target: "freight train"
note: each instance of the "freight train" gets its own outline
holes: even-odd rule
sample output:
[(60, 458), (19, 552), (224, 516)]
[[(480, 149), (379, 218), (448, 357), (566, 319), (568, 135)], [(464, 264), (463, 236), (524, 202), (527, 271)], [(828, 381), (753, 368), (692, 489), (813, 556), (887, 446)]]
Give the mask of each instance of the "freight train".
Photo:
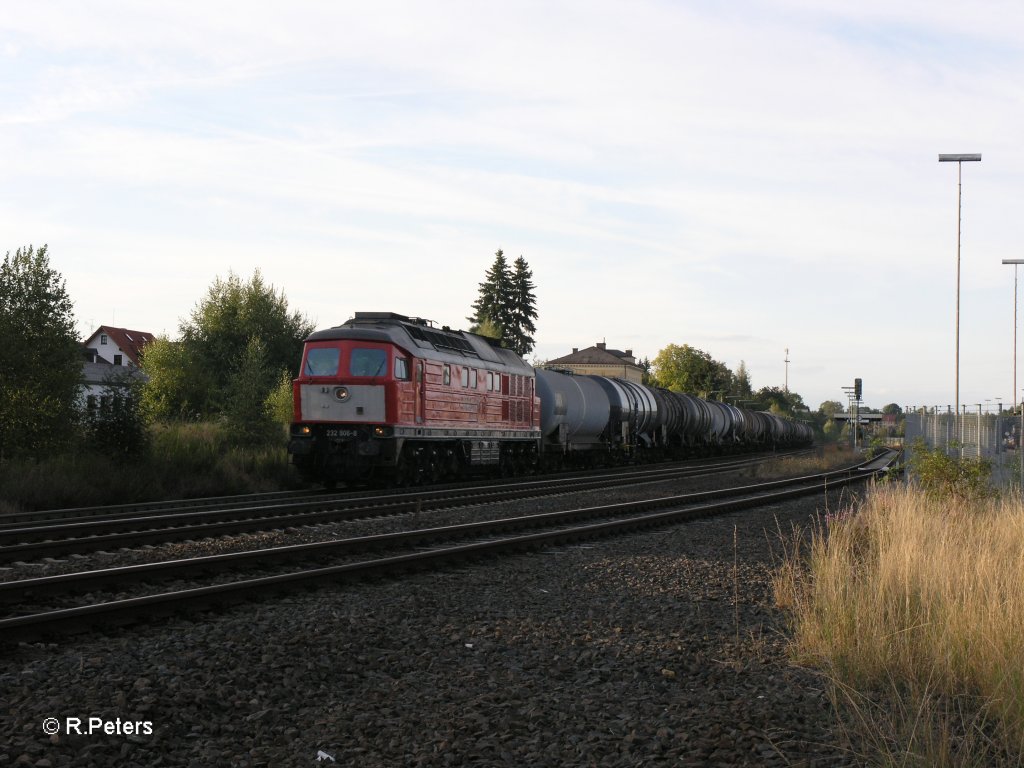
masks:
[(512, 351), (485, 337), (389, 312), (359, 312), (345, 324), (313, 333), (305, 341), (299, 374), (293, 382), (294, 415), (288, 449), (292, 462), (305, 479), (326, 484), (370, 481), (400, 485), (436, 482), (488, 470), (510, 475), (569, 466), (587, 466), (811, 445), (813, 433), (807, 424), (622, 379), (533, 368)]

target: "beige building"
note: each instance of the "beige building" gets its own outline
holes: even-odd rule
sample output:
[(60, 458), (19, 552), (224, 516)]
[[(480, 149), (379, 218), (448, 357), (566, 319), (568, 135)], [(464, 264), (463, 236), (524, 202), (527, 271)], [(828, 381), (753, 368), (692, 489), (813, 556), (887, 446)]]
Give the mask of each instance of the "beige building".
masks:
[(582, 350), (574, 347), (571, 354), (548, 361), (542, 366), (547, 369), (570, 370), (575, 373), (621, 378), (631, 382), (642, 383), (643, 371), (629, 349), (624, 351), (607, 349), (605, 342), (599, 342), (593, 346)]

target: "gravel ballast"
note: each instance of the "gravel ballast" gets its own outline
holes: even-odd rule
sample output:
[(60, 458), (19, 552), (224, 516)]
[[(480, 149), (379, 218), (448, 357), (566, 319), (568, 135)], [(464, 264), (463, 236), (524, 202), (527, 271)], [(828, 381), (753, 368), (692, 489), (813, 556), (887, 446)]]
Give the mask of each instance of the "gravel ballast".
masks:
[[(823, 679), (788, 662), (783, 615), (772, 604), (771, 575), (792, 525), (809, 525), (824, 502), (817, 498), (574, 547), (552, 549), (397, 579), (327, 587), (233, 607), (222, 615), (212, 614), (9, 650), (0, 664), (5, 738), (0, 765), (271, 766), (330, 764), (369, 766), (418, 765), (854, 765), (853, 754), (836, 731)], [(67, 718), (97, 719), (116, 733), (67, 734)], [(47, 735), (47, 718), (55, 718), (60, 733)]]

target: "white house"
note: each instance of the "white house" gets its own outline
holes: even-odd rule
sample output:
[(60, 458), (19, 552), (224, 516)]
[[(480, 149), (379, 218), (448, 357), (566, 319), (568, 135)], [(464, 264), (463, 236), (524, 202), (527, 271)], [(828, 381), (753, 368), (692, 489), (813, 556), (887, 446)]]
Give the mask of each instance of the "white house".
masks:
[(129, 379), (146, 379), (139, 367), (144, 346), (154, 340), (151, 333), (101, 325), (84, 343), (83, 386), (81, 393), (81, 404), (90, 410), (102, 407), (111, 387), (121, 385)]

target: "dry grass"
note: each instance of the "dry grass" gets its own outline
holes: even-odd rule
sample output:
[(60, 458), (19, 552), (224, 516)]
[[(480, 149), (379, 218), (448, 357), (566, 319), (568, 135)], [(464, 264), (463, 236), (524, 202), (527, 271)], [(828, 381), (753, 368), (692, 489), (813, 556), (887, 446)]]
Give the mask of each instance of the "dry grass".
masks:
[(815, 474), (856, 464), (863, 456), (837, 444), (828, 444), (823, 446), (819, 446), (812, 452), (803, 455), (779, 457), (753, 467), (750, 472), (751, 476), (763, 479), (768, 479)]
[(1024, 506), (1017, 500), (986, 500), (973, 504), (941, 504), (913, 489), (895, 485), (875, 487), (855, 515), (850, 509), (831, 516), (808, 539), (794, 535), (776, 581), (776, 600), (793, 613), (795, 659), (822, 668), (834, 682), (834, 697), (860, 737), (869, 739), (879, 763), (906, 765), (1022, 765), (1024, 752)]

